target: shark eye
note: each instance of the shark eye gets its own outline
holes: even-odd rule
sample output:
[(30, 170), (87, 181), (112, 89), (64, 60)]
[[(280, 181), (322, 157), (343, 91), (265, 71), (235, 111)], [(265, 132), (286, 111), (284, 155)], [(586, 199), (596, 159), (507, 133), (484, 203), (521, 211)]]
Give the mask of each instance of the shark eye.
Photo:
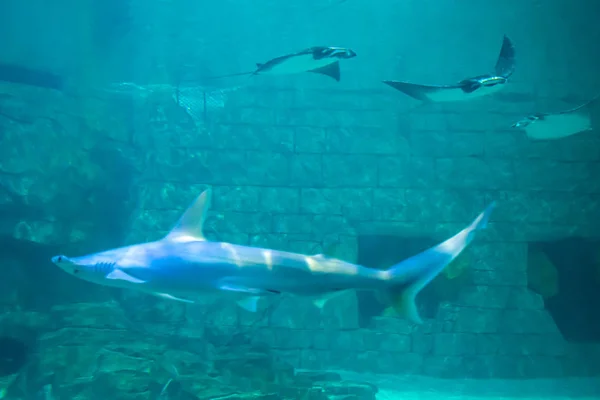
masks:
[(57, 261), (58, 262), (62, 262), (63, 259), (62, 256), (58, 256)]

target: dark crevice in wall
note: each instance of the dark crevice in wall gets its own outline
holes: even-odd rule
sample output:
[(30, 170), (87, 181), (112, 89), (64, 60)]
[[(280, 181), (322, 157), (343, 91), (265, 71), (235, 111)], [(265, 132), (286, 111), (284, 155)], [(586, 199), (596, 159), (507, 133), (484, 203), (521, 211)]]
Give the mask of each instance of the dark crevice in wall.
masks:
[(573, 237), (556, 241), (530, 243), (528, 258), (528, 285), (530, 289), (540, 294), (544, 298), (545, 308), (549, 311), (563, 336), (568, 341), (578, 343), (600, 343), (600, 320), (599, 316), (600, 304), (600, 242), (587, 240), (582, 238)]

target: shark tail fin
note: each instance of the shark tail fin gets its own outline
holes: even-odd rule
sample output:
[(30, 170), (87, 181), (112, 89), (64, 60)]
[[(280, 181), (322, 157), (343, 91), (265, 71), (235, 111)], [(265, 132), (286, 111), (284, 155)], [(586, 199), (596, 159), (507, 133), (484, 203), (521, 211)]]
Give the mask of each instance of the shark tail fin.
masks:
[(415, 300), (418, 293), (432, 280), (452, 261), (462, 252), (473, 239), (476, 231), (484, 229), (487, 224), (495, 203), (492, 203), (467, 227), (449, 239), (425, 251), (395, 265), (383, 272), (384, 279), (390, 284), (386, 290), (386, 296), (392, 307), (399, 315), (417, 324), (422, 323)]

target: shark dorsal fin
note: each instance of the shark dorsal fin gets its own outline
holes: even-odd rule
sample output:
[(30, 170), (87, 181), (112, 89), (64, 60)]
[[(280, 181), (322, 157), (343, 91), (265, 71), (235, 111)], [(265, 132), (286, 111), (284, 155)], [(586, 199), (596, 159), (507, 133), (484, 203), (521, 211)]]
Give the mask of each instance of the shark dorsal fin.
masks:
[(181, 242), (200, 241), (206, 240), (203, 233), (203, 225), (205, 221), (210, 204), (211, 196), (211, 189), (208, 188), (198, 196), (198, 197), (182, 215), (177, 223), (169, 233), (165, 236), (164, 240)]

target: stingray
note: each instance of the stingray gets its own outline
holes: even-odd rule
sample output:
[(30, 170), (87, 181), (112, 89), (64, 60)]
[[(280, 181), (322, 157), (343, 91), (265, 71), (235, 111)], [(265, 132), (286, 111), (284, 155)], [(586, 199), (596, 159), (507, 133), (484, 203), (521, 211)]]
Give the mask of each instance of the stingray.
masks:
[(529, 138), (537, 140), (548, 140), (564, 138), (570, 136), (580, 133), (592, 130), (591, 112), (589, 106), (598, 99), (600, 94), (590, 100), (573, 108), (566, 110), (553, 113), (536, 113), (526, 117), (512, 125), (513, 128), (523, 129)]
[(330, 47), (316, 46), (294, 53), (277, 57), (263, 63), (257, 63), (257, 67), (254, 71), (231, 74), (212, 77), (212, 79), (217, 79), (236, 76), (249, 75), (284, 75), (308, 72), (316, 73), (331, 77), (337, 81), (340, 81), (340, 71), (339, 60), (352, 58), (357, 55), (353, 50), (339, 47)]
[(427, 85), (396, 81), (387, 80), (383, 82), (400, 91), (418, 100), (425, 102), (447, 102), (468, 100), (494, 93), (502, 89), (514, 71), (515, 67), (515, 50), (513, 45), (509, 38), (505, 35), (503, 39), (503, 43), (496, 64), (494, 74), (482, 75), (465, 79), (455, 84), (447, 85)]

